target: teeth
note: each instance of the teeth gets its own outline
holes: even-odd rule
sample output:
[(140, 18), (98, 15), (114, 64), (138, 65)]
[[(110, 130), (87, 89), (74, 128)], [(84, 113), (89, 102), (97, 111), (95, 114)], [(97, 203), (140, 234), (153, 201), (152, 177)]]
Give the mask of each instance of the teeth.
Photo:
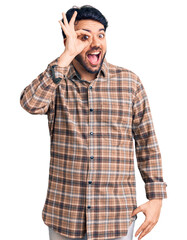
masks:
[(90, 54), (97, 55), (101, 52), (94, 52), (96, 53), (92, 53)]

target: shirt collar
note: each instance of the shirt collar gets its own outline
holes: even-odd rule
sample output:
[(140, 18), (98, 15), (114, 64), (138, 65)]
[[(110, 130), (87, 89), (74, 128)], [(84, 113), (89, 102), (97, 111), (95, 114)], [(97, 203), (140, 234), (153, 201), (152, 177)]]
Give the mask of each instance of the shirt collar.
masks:
[[(108, 78), (108, 63), (106, 59), (106, 57), (105, 57), (101, 67), (100, 71), (99, 71), (97, 76), (100, 77), (102, 76), (100, 75), (104, 76), (102, 78), (102, 82), (103, 80), (107, 80)], [(78, 72), (75, 68), (72, 62), (69, 65), (67, 72), (67, 78), (70, 79), (74, 78), (75, 77), (80, 80), (82, 80), (79, 73)]]

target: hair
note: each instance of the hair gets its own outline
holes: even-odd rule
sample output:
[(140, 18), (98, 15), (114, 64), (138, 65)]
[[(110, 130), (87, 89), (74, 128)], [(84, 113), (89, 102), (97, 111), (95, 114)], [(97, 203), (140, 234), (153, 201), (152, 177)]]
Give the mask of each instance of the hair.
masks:
[[(84, 19), (89, 19), (97, 21), (103, 24), (105, 31), (108, 26), (108, 22), (101, 12), (97, 9), (93, 7), (90, 5), (85, 5), (81, 7), (74, 6), (66, 12), (66, 17), (69, 24), (69, 22), (74, 12), (77, 11), (77, 15), (75, 21), (78, 21)], [(62, 31), (63, 38), (66, 38), (66, 36), (63, 30)], [(64, 23), (64, 21), (62, 18), (62, 22)]]

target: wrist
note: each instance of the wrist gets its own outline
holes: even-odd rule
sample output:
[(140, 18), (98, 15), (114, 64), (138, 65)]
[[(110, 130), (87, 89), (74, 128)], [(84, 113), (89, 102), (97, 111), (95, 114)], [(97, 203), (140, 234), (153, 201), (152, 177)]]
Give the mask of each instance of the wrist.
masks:
[(74, 58), (74, 56), (72, 56), (68, 53), (70, 52), (64, 51), (60, 56), (58, 59), (58, 66), (61, 67), (66, 67), (71, 63)]
[(158, 204), (162, 206), (162, 199), (150, 199), (152, 200), (148, 200), (152, 203)]

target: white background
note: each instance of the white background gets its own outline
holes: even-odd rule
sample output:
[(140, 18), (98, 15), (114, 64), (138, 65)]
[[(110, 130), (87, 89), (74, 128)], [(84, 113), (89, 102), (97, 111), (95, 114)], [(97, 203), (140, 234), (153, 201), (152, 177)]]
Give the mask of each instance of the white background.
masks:
[[(150, 233), (143, 238), (148, 240), (169, 239), (186, 239), (186, 185), (187, 181), (186, 158), (187, 141), (186, 114), (187, 52), (187, 8), (185, 1), (159, 0), (155, 1), (147, 0), (126, 0), (105, 2), (100, 0), (88, 1), (33, 0), (29, 1), (17, 0), (4, 2), (0, 7), (1, 39), (0, 49), (1, 67), (1, 91), (0, 95), (1, 109), (1, 120), (0, 183), (0, 213), (1, 239), (6, 240), (13, 239), (26, 240), (48, 240), (48, 227), (43, 223), (41, 215), (47, 191), (50, 155), (50, 141), (48, 127), (47, 116), (41, 115), (32, 115), (21, 108), (19, 101), (21, 91), (35, 78), (46, 69), (47, 65), (62, 53), (64, 48), (59, 21), (62, 17), (62, 12), (65, 12), (74, 5), (81, 6), (85, 4), (90, 4), (100, 10), (108, 20), (109, 26), (106, 33), (107, 41), (107, 62), (127, 68), (136, 73), (142, 81), (147, 93), (151, 108), (154, 125), (162, 155), (164, 180), (168, 185), (167, 190), (168, 198), (163, 200), (163, 204), (159, 221)], [(145, 196), (144, 184), (136, 164), (137, 196), (138, 206), (148, 201)], [(143, 213), (139, 213), (135, 226), (135, 232), (145, 219)]]

